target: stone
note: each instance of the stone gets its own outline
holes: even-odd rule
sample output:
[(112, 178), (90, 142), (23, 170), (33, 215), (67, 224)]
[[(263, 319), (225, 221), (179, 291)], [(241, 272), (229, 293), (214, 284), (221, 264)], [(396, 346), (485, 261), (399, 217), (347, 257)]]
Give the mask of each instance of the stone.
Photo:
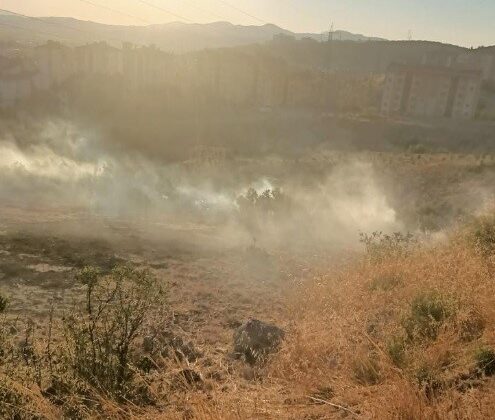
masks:
[(265, 361), (267, 354), (277, 352), (285, 335), (284, 331), (278, 327), (255, 319), (250, 319), (236, 330), (233, 337), (234, 341), (234, 353), (239, 357), (244, 357), (249, 364), (254, 364)]

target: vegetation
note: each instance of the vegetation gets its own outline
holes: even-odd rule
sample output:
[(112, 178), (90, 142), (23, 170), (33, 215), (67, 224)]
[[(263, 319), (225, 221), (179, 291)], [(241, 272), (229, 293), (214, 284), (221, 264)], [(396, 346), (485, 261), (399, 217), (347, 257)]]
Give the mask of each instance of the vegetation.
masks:
[(64, 320), (66, 347), (65, 356), (74, 373), (89, 384), (119, 398), (126, 398), (134, 375), (133, 354), (137, 337), (153, 311), (163, 305), (164, 291), (148, 271), (137, 271), (127, 267), (115, 268), (110, 276), (102, 276), (95, 268), (87, 267), (80, 272), (79, 278), (86, 289), (86, 297), (83, 308), (67, 316)]
[[(337, 390), (329, 401), (356, 413), (364, 413), (372, 418), (469, 418), (480, 419), (490, 417), (495, 383), (491, 378), (495, 371), (493, 345), (495, 337), (487, 325), (493, 324), (494, 286), (489, 268), (479, 257), (479, 243), (489, 244), (490, 236), (478, 232), (490, 232), (491, 228), (482, 217), (473, 226), (484, 226), (481, 230), (471, 230), (449, 243), (418, 245), (410, 236), (397, 234), (388, 237), (378, 234), (361, 235), (367, 258), (343, 271), (337, 269), (306, 283), (297, 291), (303, 298), (297, 300), (298, 310), (293, 333), (280, 357), (273, 368), (273, 373), (293, 384), (303, 394), (324, 386)], [(486, 238), (486, 242), (473, 240), (473, 231), (476, 238)], [(304, 343), (298, 343), (299, 337), (305, 337)], [(339, 360), (336, 365), (328, 360)]]
[[(42, 347), (41, 337), (35, 335), (33, 327), (29, 327), (20, 345), (8, 339), (3, 346), (3, 358), (0, 372), (0, 414), (5, 418), (31, 419), (36, 418), (57, 418), (62, 415), (72, 418), (90, 418), (100, 409), (105, 400), (137, 405), (150, 404), (152, 400), (148, 382), (143, 381), (143, 373), (138, 374), (138, 366), (142, 356), (137, 340), (157, 319), (153, 318), (162, 310), (165, 303), (164, 287), (147, 271), (123, 266), (114, 269), (109, 276), (92, 267), (83, 268), (77, 277), (85, 289), (85, 299), (75, 305), (59, 324), (56, 320), (50, 320), (46, 347)], [(10, 322), (4, 318), (2, 327), (6, 329)]]
[[(163, 284), (148, 271), (124, 265), (105, 273), (92, 266), (80, 270), (76, 279), (81, 285), (79, 298), (63, 320), (50, 319), (48, 339), (43, 340), (38, 327), (28, 322), (20, 324), (5, 311), (2, 320), (4, 335), (0, 371), (0, 416), (7, 418), (130, 418), (134, 417), (220, 419), (243, 418), (281, 418), (281, 412), (288, 418), (312, 417), (331, 418), (341, 412), (351, 416), (388, 419), (403, 418), (459, 418), (482, 419), (491, 416), (495, 389), (495, 345), (494, 324), (495, 286), (490, 265), (486, 263), (490, 240), (490, 215), (470, 223), (442, 241), (420, 243), (408, 234), (361, 234), (365, 254), (350, 259), (346, 267), (303, 265), (301, 280), (293, 282), (293, 295), (288, 301), (286, 337), (279, 352), (271, 356), (265, 366), (249, 366), (223, 355), (217, 360), (212, 352), (204, 356), (178, 337), (162, 332), (169, 319), (160, 312), (166, 305)], [(251, 194), (246, 204), (272, 203), (273, 195)], [(299, 268), (301, 259), (294, 265), (283, 258), (284, 267)], [(188, 320), (193, 326), (198, 312), (190, 311)], [(213, 298), (202, 291), (200, 304)], [(232, 320), (233, 329), (239, 324)]]

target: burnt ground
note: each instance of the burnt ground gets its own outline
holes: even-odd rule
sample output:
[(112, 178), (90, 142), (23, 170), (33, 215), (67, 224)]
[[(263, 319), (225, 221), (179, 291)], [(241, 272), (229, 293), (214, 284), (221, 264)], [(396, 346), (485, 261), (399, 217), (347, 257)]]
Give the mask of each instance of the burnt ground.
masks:
[[(38, 326), (39, 336), (43, 344), (48, 318), (61, 319), (83, 296), (84, 288), (75, 280), (78, 269), (91, 264), (106, 273), (119, 264), (131, 264), (137, 267), (150, 269), (165, 285), (168, 292), (168, 303), (160, 323), (163, 329), (159, 334), (173, 334), (186, 356), (168, 362), (166, 371), (159, 380), (169, 387), (178, 371), (185, 368), (192, 369), (203, 377), (207, 388), (196, 394), (194, 390), (168, 393), (160, 413), (169, 413), (170, 418), (181, 418), (190, 410), (193, 399), (225, 398), (232, 402), (242, 396), (244, 404), (254, 410), (254, 419), (261, 412), (266, 395), (270, 394), (275, 412), (285, 413), (291, 405), (296, 419), (301, 400), (289, 387), (281, 388), (260, 375), (243, 361), (232, 358), (234, 329), (250, 318), (256, 318), (290, 330), (290, 318), (287, 297), (292, 285), (305, 275), (305, 265), (296, 258), (251, 247), (227, 248), (216, 246), (214, 235), (209, 243), (204, 241), (204, 235), (195, 236), (194, 229), (188, 228), (179, 235), (180, 229), (174, 228), (172, 232), (163, 227), (130, 225), (123, 222), (82, 219), (77, 213), (55, 217), (52, 213), (49, 221), (43, 219), (45, 213), (27, 214), (23, 211), (14, 215), (12, 209), (0, 220), (0, 292), (9, 299), (8, 316), (14, 319), (29, 320), (30, 325)], [(18, 336), (23, 339), (22, 321)]]
[[(42, 318), (49, 313), (50, 302), (56, 301), (59, 310), (72, 304), (71, 298), (79, 293), (81, 288), (75, 278), (77, 271), (86, 266), (98, 267), (104, 274), (119, 265), (126, 264), (151, 269), (157, 277), (165, 283), (168, 290), (170, 312), (181, 326), (199, 331), (211, 330), (213, 338), (250, 317), (283, 314), (282, 299), (278, 285), (281, 276), (278, 258), (265, 251), (253, 248), (223, 250), (194, 247), (165, 239), (152, 239), (145, 238), (146, 232), (130, 225), (126, 226), (99, 221), (90, 234), (80, 235), (72, 227), (80, 225), (76, 220), (51, 223), (26, 225), (5, 223), (0, 229), (0, 290), (9, 297), (11, 312)], [(162, 231), (163, 238), (168, 238), (167, 231)]]

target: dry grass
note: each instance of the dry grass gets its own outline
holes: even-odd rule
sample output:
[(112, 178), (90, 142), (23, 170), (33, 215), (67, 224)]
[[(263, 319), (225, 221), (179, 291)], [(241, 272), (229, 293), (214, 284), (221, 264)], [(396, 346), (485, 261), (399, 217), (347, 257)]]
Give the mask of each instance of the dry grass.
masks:
[[(380, 258), (361, 257), (343, 261), (336, 267), (323, 269), (312, 261), (287, 263), (285, 268), (294, 288), (288, 299), (289, 314), (284, 316), (288, 334), (282, 349), (266, 366), (251, 370), (241, 362), (229, 360), (228, 350), (216, 351), (231, 338), (212, 339), (214, 334), (228, 335), (228, 330), (206, 328), (213, 320), (208, 321), (203, 330), (193, 329), (200, 335), (212, 330), (211, 348), (204, 343), (205, 356), (194, 364), (173, 360), (160, 360), (160, 368), (140, 377), (155, 399), (155, 404), (138, 406), (128, 402), (117, 402), (90, 389), (95, 408), (86, 407), (80, 418), (193, 419), (330, 419), (334, 418), (427, 419), (482, 419), (491, 417), (495, 407), (495, 379), (481, 371), (478, 362), (480, 349), (495, 349), (495, 288), (492, 257), (479, 241), (491, 241), (493, 235), (480, 235), (475, 224), (473, 229), (457, 233), (441, 244), (426, 244), (409, 248), (404, 252), (392, 252)], [(51, 404), (33, 378), (22, 372), (35, 372), (35, 366), (30, 366), (0, 378), (0, 396), (6, 397), (2, 390), (8, 390), (6, 402), (18, 411), (6, 411), (6, 417), (56, 419), (65, 408)], [(197, 370), (205, 377), (201, 385), (177, 384), (176, 377), (178, 370), (190, 367)], [(282, 320), (274, 314), (281, 308), (273, 305), (271, 313), (264, 309), (264, 316)], [(188, 288), (190, 295), (175, 296), (181, 301), (187, 296), (194, 302), (193, 290)], [(199, 288), (198, 297), (204, 302), (206, 290)], [(220, 303), (211, 303), (217, 315)], [(235, 293), (231, 299), (240, 299)], [(225, 317), (233, 314), (226, 310)]]
[[(331, 390), (331, 401), (348, 408), (365, 418), (394, 418), (407, 419), (430, 418), (446, 419), (455, 418), (489, 418), (493, 412), (494, 380), (479, 376), (475, 369), (475, 353), (482, 346), (495, 346), (494, 324), (495, 320), (495, 286), (488, 261), (481, 256), (462, 238), (456, 236), (448, 245), (428, 246), (400, 258), (392, 257), (378, 261), (365, 259), (351, 268), (319, 276), (301, 285), (294, 302), (294, 329), (283, 351), (271, 367), (273, 374), (292, 385), (294, 391), (302, 395), (312, 395), (323, 389)], [(385, 282), (386, 287), (378, 287), (379, 279), (401, 279)], [(425, 323), (434, 330), (436, 334), (425, 334)], [(444, 313), (436, 319), (434, 313), (439, 305)], [(412, 337), (410, 325), (415, 323), (417, 327)], [(430, 306), (425, 308), (424, 299)]]

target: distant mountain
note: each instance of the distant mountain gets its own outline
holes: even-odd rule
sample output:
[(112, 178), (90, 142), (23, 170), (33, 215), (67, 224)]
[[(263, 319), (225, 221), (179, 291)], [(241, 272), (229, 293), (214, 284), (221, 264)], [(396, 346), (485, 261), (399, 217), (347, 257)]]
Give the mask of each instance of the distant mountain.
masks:
[[(108, 25), (68, 18), (59, 18), (53, 17), (32, 19), (4, 14), (0, 14), (0, 41), (14, 41), (22, 43), (39, 44), (51, 39), (74, 45), (97, 41), (106, 41), (117, 46), (123, 42), (131, 42), (137, 44), (154, 44), (165, 51), (176, 52), (183, 52), (199, 50), (207, 48), (215, 48), (239, 46), (266, 42), (272, 40), (275, 35), (283, 34), (297, 39), (308, 38), (316, 40), (326, 39), (329, 34), (299, 33), (294, 33), (272, 24), (268, 24), (261, 26), (248, 26), (236, 25), (226, 22), (219, 22), (204, 24), (190, 24), (177, 22), (157, 25), (141, 26), (126, 26)], [(369, 38), (365, 36), (342, 31), (336, 31), (333, 36), (337, 40), (363, 41), (368, 40), (381, 40), (378, 38)]]

